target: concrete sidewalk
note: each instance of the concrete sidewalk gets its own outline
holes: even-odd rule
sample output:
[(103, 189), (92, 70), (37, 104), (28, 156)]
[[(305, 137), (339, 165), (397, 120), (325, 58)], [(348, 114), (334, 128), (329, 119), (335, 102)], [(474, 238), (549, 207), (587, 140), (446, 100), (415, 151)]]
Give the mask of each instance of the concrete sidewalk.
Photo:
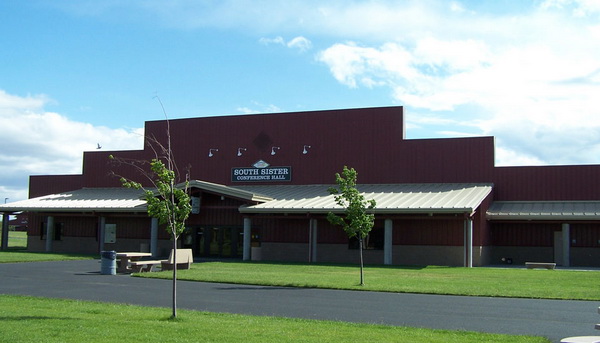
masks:
[[(430, 328), (544, 336), (556, 342), (565, 337), (574, 336), (599, 335), (594, 326), (598, 321), (597, 309), (600, 302), (471, 297), (326, 290), (314, 289), (239, 285), (178, 281), (178, 308), (205, 311), (358, 322)], [(171, 281), (132, 277), (128, 275), (100, 275), (100, 260), (95, 260), (76, 261), (20, 263), (0, 264), (0, 293), (124, 303), (150, 306), (171, 307)]]

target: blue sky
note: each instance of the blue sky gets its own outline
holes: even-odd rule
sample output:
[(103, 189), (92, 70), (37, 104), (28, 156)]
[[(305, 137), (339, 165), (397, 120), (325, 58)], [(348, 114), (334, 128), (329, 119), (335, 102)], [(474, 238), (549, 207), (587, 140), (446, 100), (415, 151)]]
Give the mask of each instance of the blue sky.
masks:
[(160, 96), (170, 118), (400, 105), (405, 106), (408, 138), (435, 138), (491, 135), (496, 137), (496, 164), (503, 165), (588, 164), (600, 162), (600, 2), (592, 0), (396, 1), (224, 0), (220, 1), (108, 0), (7, 0), (0, 2), (0, 126), (3, 132), (0, 153), (0, 195), (15, 201), (27, 198), (28, 175), (81, 173), (81, 152), (95, 149), (98, 142), (107, 150), (142, 148), (141, 137), (144, 121), (165, 118), (155, 95)]

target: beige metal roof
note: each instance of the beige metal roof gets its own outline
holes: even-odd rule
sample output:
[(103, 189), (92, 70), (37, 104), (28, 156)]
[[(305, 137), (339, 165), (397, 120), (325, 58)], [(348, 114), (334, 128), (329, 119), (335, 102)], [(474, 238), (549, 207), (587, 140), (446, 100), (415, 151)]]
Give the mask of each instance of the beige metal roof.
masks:
[(239, 199), (259, 202), (263, 202), (273, 200), (271, 197), (249, 191), (243, 189), (226, 186), (224, 185), (197, 180), (193, 180), (189, 182), (189, 186), (195, 188), (201, 189), (205, 191), (225, 196)]
[[(492, 189), (492, 184), (371, 184), (356, 186), (367, 200), (372, 199), (376, 200), (376, 207), (372, 213), (472, 213), (490, 193)], [(333, 195), (329, 195), (328, 188), (336, 185), (279, 185), (277, 186), (236, 186), (236, 188), (269, 196), (275, 200), (252, 206), (240, 207), (240, 213), (316, 213), (339, 212), (344, 209), (335, 203)]]
[[(490, 193), (492, 188), (492, 184), (373, 184), (356, 186), (367, 199), (374, 199), (377, 205), (372, 213), (472, 213)], [(344, 209), (335, 204), (333, 195), (329, 195), (328, 188), (335, 185), (284, 185), (228, 186), (201, 181), (191, 181), (190, 186), (223, 195), (262, 203), (256, 205), (240, 207), (240, 213), (315, 213), (340, 212)], [(142, 199), (143, 191), (124, 188), (86, 188), (83, 189), (0, 205), (0, 212), (11, 212), (22, 211), (45, 212), (55, 211), (60, 212), (146, 212), (146, 203)]]
[(20, 211), (43, 212), (49, 211), (70, 212), (146, 212), (146, 201), (141, 199), (144, 191), (124, 188), (86, 188), (77, 190), (63, 193), (49, 195), (11, 203), (4, 204), (0, 205), (0, 212), (15, 212)]
[(518, 202), (506, 201), (497, 201), (492, 204), (486, 213), (489, 220), (600, 220), (600, 201), (522, 201)]

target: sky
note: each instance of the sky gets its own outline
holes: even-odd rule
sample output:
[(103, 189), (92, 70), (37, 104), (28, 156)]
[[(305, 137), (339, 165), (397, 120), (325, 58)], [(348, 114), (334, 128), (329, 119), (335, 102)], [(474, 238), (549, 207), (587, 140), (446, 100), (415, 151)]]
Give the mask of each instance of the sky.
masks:
[(495, 136), (497, 166), (600, 164), (600, 0), (405, 0), (401, 1), (303, 0), (0, 0), (0, 6), (0, 202), (27, 199), (29, 175), (81, 174), (83, 152), (95, 150), (99, 143), (104, 150), (141, 149), (144, 121), (165, 119), (161, 101), (169, 119), (211, 116), (404, 105), (407, 139)]

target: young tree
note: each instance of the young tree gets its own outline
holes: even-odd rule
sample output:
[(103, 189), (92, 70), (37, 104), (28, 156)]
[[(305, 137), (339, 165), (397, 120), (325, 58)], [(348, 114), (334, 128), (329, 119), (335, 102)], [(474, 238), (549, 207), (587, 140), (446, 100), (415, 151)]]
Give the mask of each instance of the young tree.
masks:
[(363, 249), (364, 239), (374, 226), (374, 215), (367, 213), (367, 210), (373, 209), (376, 205), (375, 199), (365, 200), (363, 195), (356, 189), (357, 172), (352, 168), (348, 169), (348, 167), (344, 166), (342, 174), (336, 173), (335, 176), (338, 188), (332, 187), (328, 189), (329, 193), (333, 195), (337, 204), (345, 208), (343, 216), (329, 212), (327, 216), (328, 221), (334, 225), (340, 225), (350, 238), (357, 237), (359, 244), (360, 266), (360, 286), (364, 285), (364, 278), (363, 271), (364, 267), (363, 260)]
[(189, 173), (186, 173), (184, 181), (178, 184), (178, 171), (171, 146), (169, 122), (167, 118), (167, 145), (165, 146), (155, 139), (147, 138), (149, 146), (154, 150), (155, 156), (149, 163), (150, 170), (148, 170), (148, 161), (131, 160), (119, 159), (110, 154), (109, 158), (119, 163), (131, 166), (139, 171), (153, 187), (145, 188), (141, 183), (121, 177), (120, 180), (124, 187), (143, 190), (145, 199), (147, 203), (147, 211), (149, 216), (157, 219), (161, 225), (166, 225), (166, 229), (170, 233), (172, 241), (173, 257), (172, 292), (172, 318), (177, 318), (177, 261), (176, 257), (178, 239), (185, 229), (185, 223), (191, 211), (190, 197), (188, 193), (189, 181)]

